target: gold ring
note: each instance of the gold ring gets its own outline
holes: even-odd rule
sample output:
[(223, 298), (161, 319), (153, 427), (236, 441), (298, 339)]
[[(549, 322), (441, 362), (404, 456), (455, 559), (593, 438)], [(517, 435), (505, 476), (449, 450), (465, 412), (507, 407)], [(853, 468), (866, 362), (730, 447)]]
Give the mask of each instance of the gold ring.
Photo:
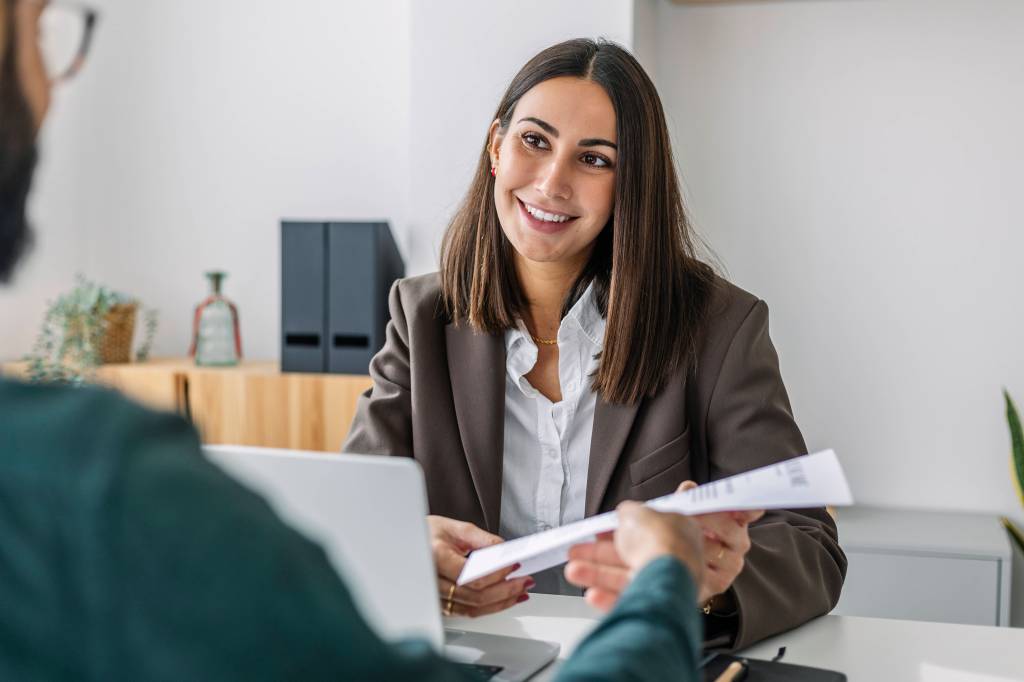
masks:
[(450, 588), (448, 593), (444, 610), (444, 616), (451, 616), (453, 607), (453, 599), (454, 595), (457, 585), (453, 582)]
[(725, 551), (725, 546), (721, 544), (719, 554), (715, 557), (715, 561), (717, 561), (721, 559), (724, 555)]

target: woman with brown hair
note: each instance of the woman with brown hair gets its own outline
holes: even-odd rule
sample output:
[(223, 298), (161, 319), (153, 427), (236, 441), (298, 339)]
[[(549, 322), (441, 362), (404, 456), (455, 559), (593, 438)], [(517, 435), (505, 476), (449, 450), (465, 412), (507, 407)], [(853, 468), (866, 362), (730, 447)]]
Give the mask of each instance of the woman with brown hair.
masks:
[[(721, 279), (695, 255), (694, 238), (682, 204), (664, 113), (656, 89), (637, 61), (625, 49), (606, 41), (572, 40), (544, 49), (521, 69), (502, 98), (488, 132), (473, 181), (443, 240), (440, 273), (401, 280), (392, 288), (387, 343), (369, 367), (375, 384), (360, 400), (345, 451), (411, 456), (421, 463), (427, 479), (440, 600), (447, 613), (478, 615), (501, 610), (527, 598), (527, 590), (570, 592), (557, 573), (506, 581), (511, 568), (460, 588), (454, 582), (470, 550), (611, 510), (623, 499), (648, 499), (672, 492), (686, 480), (705, 482), (806, 453), (780, 374), (764, 302)], [(712, 514), (702, 518), (707, 566), (697, 599), (705, 615), (706, 644), (739, 648), (829, 611), (838, 600), (846, 566), (834, 523), (823, 508), (810, 510)], [(590, 603), (608, 608), (629, 575), (608, 541), (577, 549), (569, 581), (588, 590)]]

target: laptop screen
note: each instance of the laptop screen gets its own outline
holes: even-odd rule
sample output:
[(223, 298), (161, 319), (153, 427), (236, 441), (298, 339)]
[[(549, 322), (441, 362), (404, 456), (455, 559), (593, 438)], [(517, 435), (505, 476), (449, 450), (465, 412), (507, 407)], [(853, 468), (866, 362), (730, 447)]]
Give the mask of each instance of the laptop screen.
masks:
[(322, 546), (348, 588), (362, 615), (384, 640), (414, 637), (426, 639), (440, 652), (444, 642), (433, 562), (426, 520), (427, 506), (424, 479), (418, 464), (410, 458), (353, 455), (224, 445), (203, 447), (207, 457), (241, 483), (263, 496), (285, 522)]

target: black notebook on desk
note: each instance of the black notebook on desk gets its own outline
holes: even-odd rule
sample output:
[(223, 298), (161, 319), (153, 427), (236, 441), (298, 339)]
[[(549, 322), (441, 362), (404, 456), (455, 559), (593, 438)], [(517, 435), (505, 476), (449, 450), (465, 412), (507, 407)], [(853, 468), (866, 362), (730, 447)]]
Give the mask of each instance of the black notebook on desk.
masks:
[(715, 682), (731, 663), (739, 661), (746, 665), (746, 672), (734, 678), (736, 682), (846, 682), (847, 678), (845, 674), (829, 670), (785, 663), (779, 660), (784, 654), (784, 648), (773, 661), (743, 658), (725, 654), (713, 654), (702, 666), (703, 682)]

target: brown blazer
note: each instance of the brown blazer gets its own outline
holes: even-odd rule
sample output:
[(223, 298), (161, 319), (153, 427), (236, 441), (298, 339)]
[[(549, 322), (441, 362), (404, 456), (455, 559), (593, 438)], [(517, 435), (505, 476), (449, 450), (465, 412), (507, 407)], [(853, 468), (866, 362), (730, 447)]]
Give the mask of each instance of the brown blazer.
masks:
[[(680, 374), (656, 395), (630, 407), (598, 400), (595, 413), (585, 507), (587, 516), (610, 510), (623, 500), (645, 500), (670, 493), (685, 479), (706, 482), (806, 453), (805, 443), (795, 422), (768, 330), (768, 309), (763, 301), (719, 278), (693, 379)], [(375, 385), (361, 396), (344, 451), (414, 457), (424, 469), (431, 513), (471, 522), (493, 533), (498, 533), (501, 491), (506, 363), (504, 336), (478, 333), (466, 324), (447, 323), (440, 304), (440, 280), (436, 273), (397, 281), (390, 294), (391, 319), (384, 348), (373, 359), (369, 369)], [(739, 609), (739, 618), (728, 619), (728, 634), (707, 643), (741, 648), (830, 611), (838, 601), (846, 570), (846, 558), (838, 544), (836, 525), (824, 509), (771, 511), (749, 529), (752, 545), (743, 570), (732, 586)]]

